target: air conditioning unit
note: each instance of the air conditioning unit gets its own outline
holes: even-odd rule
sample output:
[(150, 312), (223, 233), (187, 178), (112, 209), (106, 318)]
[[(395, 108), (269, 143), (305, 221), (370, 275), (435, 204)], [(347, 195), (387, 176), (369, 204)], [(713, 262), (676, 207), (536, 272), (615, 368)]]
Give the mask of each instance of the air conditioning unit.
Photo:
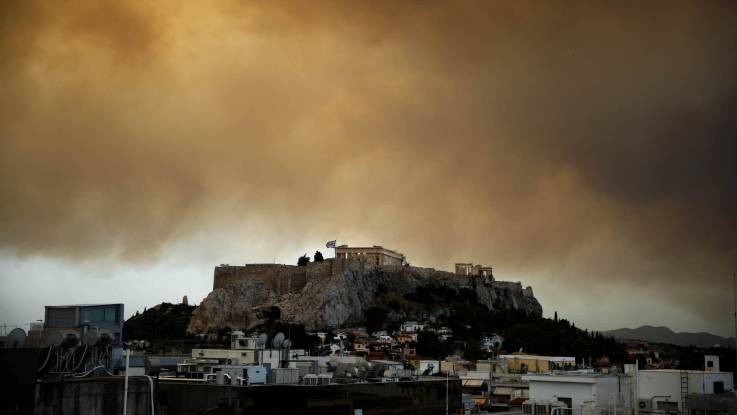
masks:
[(637, 403), (639, 411), (652, 411), (652, 403), (650, 399), (638, 399)]

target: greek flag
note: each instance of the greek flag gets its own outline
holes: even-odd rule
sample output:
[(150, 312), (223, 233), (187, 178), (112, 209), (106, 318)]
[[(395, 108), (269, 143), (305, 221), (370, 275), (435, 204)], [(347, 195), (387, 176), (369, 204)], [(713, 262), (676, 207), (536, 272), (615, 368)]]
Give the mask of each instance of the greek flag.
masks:
[(336, 246), (337, 240), (331, 240), (333, 241), (328, 241), (326, 244), (326, 248), (336, 248)]

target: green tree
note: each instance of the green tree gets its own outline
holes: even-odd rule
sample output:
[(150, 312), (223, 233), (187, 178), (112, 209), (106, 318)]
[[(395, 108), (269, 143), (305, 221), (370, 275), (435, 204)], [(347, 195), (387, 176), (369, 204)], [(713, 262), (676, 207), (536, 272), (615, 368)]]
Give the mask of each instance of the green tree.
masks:
[(417, 335), (417, 353), (421, 356), (442, 359), (449, 353), (448, 348), (439, 338), (435, 332), (424, 330)]
[(389, 311), (382, 307), (377, 307), (375, 306), (368, 309), (365, 314), (366, 323), (366, 327), (369, 332), (377, 331), (383, 329), (386, 322)]

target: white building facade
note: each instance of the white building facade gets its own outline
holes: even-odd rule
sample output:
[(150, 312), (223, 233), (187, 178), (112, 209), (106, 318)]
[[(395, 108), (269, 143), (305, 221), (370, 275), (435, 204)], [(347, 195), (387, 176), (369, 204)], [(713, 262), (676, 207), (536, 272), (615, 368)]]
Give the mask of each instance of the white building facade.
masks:
[(640, 413), (647, 413), (659, 410), (685, 412), (685, 401), (688, 394), (704, 395), (730, 391), (734, 390), (733, 378), (731, 372), (665, 370), (641, 370), (638, 375), (637, 384), (638, 408)]
[[(547, 415), (557, 412), (561, 415), (625, 414), (651, 415), (684, 414), (689, 413), (687, 404), (688, 396), (734, 393), (734, 384), (731, 372), (720, 372), (718, 360), (712, 359), (711, 366), (707, 358), (704, 371), (688, 370), (637, 370), (634, 364), (625, 365), (625, 374), (568, 373), (536, 374), (523, 375), (522, 379), (529, 382), (529, 401), (525, 403), (525, 413), (539, 415)], [(553, 409), (561, 406), (562, 401), (567, 409)]]
[[(596, 413), (600, 410), (605, 410), (619, 402), (619, 381), (616, 376), (591, 374), (583, 374), (565, 375), (552, 374), (548, 375), (523, 375), (521, 380), (526, 380), (529, 384), (529, 401), (525, 403), (546, 406), (562, 403), (573, 411), (565, 411), (560, 414), (585, 414)], [(547, 409), (544, 413), (550, 413)]]

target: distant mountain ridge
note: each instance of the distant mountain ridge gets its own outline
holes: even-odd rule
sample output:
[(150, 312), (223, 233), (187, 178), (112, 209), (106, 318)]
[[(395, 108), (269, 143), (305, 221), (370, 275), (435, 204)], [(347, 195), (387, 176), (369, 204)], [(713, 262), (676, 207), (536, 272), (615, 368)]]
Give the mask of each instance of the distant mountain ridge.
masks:
[(734, 346), (735, 340), (733, 337), (727, 338), (705, 332), (692, 333), (690, 332), (675, 332), (667, 327), (645, 325), (634, 329), (623, 328), (607, 331), (603, 331), (602, 334), (613, 336), (618, 339), (629, 339), (642, 340), (650, 342), (665, 343), (683, 346), (693, 345), (697, 347), (711, 347), (718, 344), (724, 347), (729, 346)]

